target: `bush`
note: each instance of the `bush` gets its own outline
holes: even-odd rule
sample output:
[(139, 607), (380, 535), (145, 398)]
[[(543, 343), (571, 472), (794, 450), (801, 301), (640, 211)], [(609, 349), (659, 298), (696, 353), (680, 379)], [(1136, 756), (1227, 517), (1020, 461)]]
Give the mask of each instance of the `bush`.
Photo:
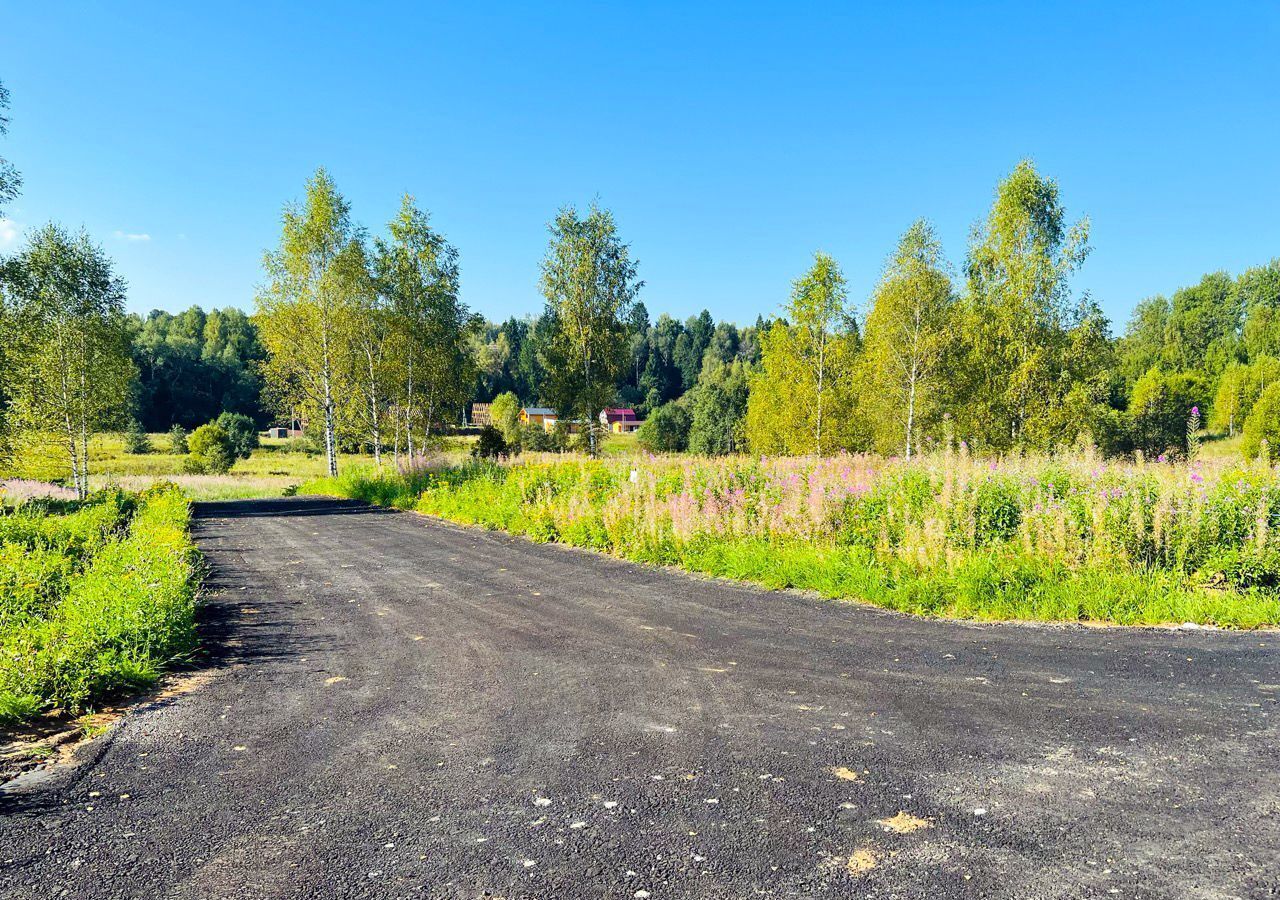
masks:
[(1280, 448), (1280, 382), (1276, 382), (1266, 388), (1253, 406), (1244, 424), (1242, 446), (1242, 451), (1247, 459), (1255, 459), (1260, 454), (1263, 440), (1267, 443), (1270, 456), (1274, 459)]
[(484, 426), (471, 450), (472, 457), (479, 459), (495, 459), (508, 453), (507, 443), (502, 434), (498, 429), (492, 426)]
[(685, 405), (678, 402), (670, 402), (657, 408), (641, 426), (637, 433), (637, 440), (640, 446), (652, 452), (679, 452), (687, 449), (692, 417)]
[(221, 474), (227, 472), (234, 462), (235, 456), (230, 437), (225, 430), (215, 423), (199, 426), (191, 435), (188, 442), (193, 466), (199, 466), (201, 471), (213, 474)]
[(985, 546), (1010, 539), (1017, 531), (1022, 517), (1022, 504), (1019, 487), (1011, 479), (992, 478), (978, 485), (975, 492), (973, 517), (974, 521), (974, 541), (976, 546)]
[(186, 455), (189, 451), (187, 433), (183, 427), (178, 424), (174, 424), (168, 433), (169, 445), (169, 453), (176, 455)]
[(520, 442), (520, 415), (521, 409), (518, 397), (512, 392), (507, 391), (495, 397), (490, 406), (490, 417), (492, 426), (499, 430), (503, 438), (509, 446)]
[(222, 412), (214, 423), (226, 433), (231, 453), (236, 457), (242, 459), (248, 459), (254, 449), (258, 448), (260, 441), (255, 422), (248, 416), (240, 413)]
[[(189, 505), (175, 486), (154, 487), (140, 495), (132, 521), (125, 535), (113, 534), (79, 569), (65, 578), (56, 598), (28, 596), (26, 612), (0, 626), (0, 722), (28, 717), (55, 706), (77, 714), (102, 699), (152, 683), (166, 665), (195, 645), (194, 600), (198, 557), (188, 534)], [(82, 509), (114, 506), (117, 498), (103, 496), (89, 500)], [(46, 571), (67, 573), (66, 565), (47, 555), (41, 562)]]
[(129, 426), (123, 436), (123, 449), (125, 453), (137, 455), (148, 454), (153, 450), (148, 436), (136, 419), (135, 419), (130, 421)]
[(559, 429), (548, 431), (542, 426), (537, 424), (528, 424), (521, 429), (519, 442), (522, 449), (537, 452), (563, 452), (566, 448)]
[(1152, 368), (1136, 383), (1130, 397), (1129, 412), (1133, 425), (1133, 438), (1136, 448), (1153, 458), (1163, 453), (1184, 459), (1189, 452), (1188, 435), (1188, 424), (1193, 408), (1204, 404), (1205, 387), (1199, 377), (1191, 373), (1167, 375), (1157, 368)]

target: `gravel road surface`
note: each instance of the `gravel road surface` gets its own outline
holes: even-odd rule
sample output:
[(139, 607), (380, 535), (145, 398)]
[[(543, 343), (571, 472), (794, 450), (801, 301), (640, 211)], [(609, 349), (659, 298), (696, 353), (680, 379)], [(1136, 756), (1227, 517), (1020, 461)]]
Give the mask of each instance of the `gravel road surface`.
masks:
[(26, 774), (0, 794), (0, 896), (28, 898), (727, 898), (808, 896), (926, 898), (1280, 897), (1280, 634), (971, 625), (927, 620), (692, 577), (336, 500), (299, 498), (201, 504), (195, 534), (212, 568), (202, 625), (207, 657), (185, 691), (134, 707), (109, 733), (80, 748), (76, 765)]

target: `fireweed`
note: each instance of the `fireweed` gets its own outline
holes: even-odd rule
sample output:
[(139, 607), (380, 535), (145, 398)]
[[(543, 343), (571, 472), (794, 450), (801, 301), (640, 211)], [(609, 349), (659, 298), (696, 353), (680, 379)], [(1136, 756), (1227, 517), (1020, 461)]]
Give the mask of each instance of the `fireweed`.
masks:
[(610, 552), (628, 558), (750, 580), (772, 587), (799, 587), (918, 613), (966, 617), (1112, 621), (1126, 623), (1198, 622), (1247, 627), (1280, 623), (1280, 482), (1273, 470), (1195, 461), (1189, 464), (1106, 462), (1086, 454), (994, 460), (971, 458), (962, 451), (911, 460), (849, 454), (825, 458), (655, 457), (602, 461), (551, 455), (526, 457), (514, 464), (481, 463), (414, 471), (409, 478), (357, 472), (303, 488), (410, 508), (457, 521)]

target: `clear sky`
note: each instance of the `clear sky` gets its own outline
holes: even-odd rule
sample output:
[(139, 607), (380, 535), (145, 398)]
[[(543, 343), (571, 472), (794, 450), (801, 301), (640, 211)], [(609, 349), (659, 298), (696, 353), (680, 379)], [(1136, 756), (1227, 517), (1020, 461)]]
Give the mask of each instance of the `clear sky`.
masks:
[(861, 301), (899, 234), (918, 216), (932, 219), (956, 264), (999, 179), (1025, 156), (1060, 182), (1068, 214), (1092, 218), (1094, 253), (1076, 280), (1122, 326), (1135, 302), (1222, 268), (1233, 272), (1280, 255), (1280, 3), (1169, 4), (1061, 3), (962, 4), (742, 3), (536, 3), (148, 4), (11, 2), (0, 15), (0, 78), (12, 91), (11, 133), (0, 149), (26, 176), (25, 191), (0, 227), (0, 251), (15, 247), (22, 230), (51, 219), (85, 228), (110, 251), (130, 284), (131, 310), (251, 304), (263, 250), (276, 241), (281, 207), (320, 164), (330, 169), (363, 225), (379, 230), (409, 190), (460, 250), (466, 302), (492, 319), (538, 311), (537, 266), (555, 208), (596, 198), (613, 211), (641, 266), (648, 309), (685, 316), (702, 308), (743, 324), (776, 309), (817, 248), (836, 255)]

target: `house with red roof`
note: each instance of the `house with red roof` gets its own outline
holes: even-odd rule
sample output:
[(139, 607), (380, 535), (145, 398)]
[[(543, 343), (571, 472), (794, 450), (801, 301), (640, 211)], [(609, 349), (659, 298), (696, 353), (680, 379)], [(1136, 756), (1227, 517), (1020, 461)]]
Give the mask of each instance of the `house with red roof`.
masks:
[(599, 416), (599, 421), (614, 433), (622, 434), (635, 432), (641, 424), (633, 408), (613, 408), (602, 410)]

